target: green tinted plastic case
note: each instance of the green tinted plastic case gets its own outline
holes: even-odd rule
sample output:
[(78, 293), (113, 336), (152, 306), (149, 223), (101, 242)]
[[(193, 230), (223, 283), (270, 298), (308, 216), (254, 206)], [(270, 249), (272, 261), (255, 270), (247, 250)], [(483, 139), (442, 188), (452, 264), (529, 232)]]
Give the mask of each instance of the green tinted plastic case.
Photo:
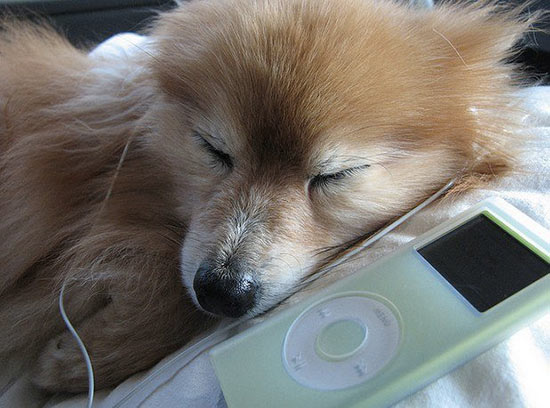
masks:
[[(417, 250), (480, 214), (484, 214), (550, 265), (550, 233), (511, 205), (500, 199), (488, 199), (456, 217), (434, 228), (393, 253), (316, 294), (310, 298), (239, 334), (212, 349), (209, 354), (229, 407), (317, 407), (381, 407), (391, 405), (475, 357), (508, 337), (516, 331), (550, 311), (550, 274), (545, 276), (483, 313), (478, 312), (440, 275), (421, 258)], [(358, 291), (385, 299), (397, 318), (400, 328), (400, 337), (396, 352), (390, 362), (370, 379), (358, 385), (334, 391), (319, 390), (301, 384), (289, 375), (283, 361), (285, 337), (293, 323), (307, 310), (325, 300)], [(331, 377), (330, 370), (322, 374)]]

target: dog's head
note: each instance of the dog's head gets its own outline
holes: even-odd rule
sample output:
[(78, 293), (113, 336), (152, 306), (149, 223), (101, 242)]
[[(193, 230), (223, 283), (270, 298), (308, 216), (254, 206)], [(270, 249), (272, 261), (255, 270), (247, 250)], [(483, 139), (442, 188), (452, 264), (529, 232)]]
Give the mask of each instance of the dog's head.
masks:
[(184, 283), (199, 306), (210, 312), (234, 317), (264, 311), (285, 297), (323, 260), (323, 248), (336, 247), (372, 230), (416, 204), (463, 169), (497, 168), (505, 163), (497, 133), (503, 134), (512, 70), (502, 62), (526, 25), (514, 22), (510, 15), (494, 14), (494, 10), (472, 6), (423, 12), (388, 2), (359, 0), (205, 0), (192, 2), (162, 18), (154, 36), (157, 46), (151, 63), (161, 91), (153, 113), (155, 144), (172, 168), (178, 182), (182, 211), (190, 222), (182, 251), (182, 271)]

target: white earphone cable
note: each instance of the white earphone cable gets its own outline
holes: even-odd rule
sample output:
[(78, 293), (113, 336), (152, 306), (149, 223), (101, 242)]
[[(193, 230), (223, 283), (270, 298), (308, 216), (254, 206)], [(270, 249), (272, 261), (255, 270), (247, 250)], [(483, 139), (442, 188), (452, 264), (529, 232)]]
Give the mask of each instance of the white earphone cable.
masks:
[(84, 344), (80, 338), (78, 334), (71, 323), (65, 311), (64, 306), (63, 299), (66, 282), (64, 282), (61, 288), (59, 299), (59, 307), (62, 318), (67, 328), (76, 341), (84, 358), (86, 366), (88, 377), (88, 400), (87, 407), (92, 408), (93, 401), (94, 397), (94, 374), (93, 369), (89, 355)]

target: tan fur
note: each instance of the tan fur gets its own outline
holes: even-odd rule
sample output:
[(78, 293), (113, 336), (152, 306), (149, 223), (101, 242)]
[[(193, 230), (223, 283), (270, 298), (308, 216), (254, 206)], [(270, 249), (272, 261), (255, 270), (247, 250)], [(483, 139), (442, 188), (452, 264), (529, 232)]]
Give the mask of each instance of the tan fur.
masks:
[[(65, 305), (91, 355), (98, 388), (113, 385), (133, 373), (146, 368), (208, 327), (213, 320), (194, 306), (193, 275), (208, 255), (223, 263), (235, 258), (254, 271), (262, 285), (261, 297), (250, 314), (261, 313), (287, 296), (322, 260), (321, 249), (345, 244), (409, 209), (460, 172), (465, 184), (507, 170), (518, 142), (514, 137), (513, 68), (502, 61), (528, 26), (514, 11), (501, 12), (494, 6), (442, 6), (433, 11), (420, 11), (386, 1), (346, 0), (205, 0), (192, 2), (160, 18), (152, 33), (153, 47), (114, 72), (106, 61), (92, 60), (47, 29), (13, 24), (0, 37), (0, 354), (21, 350), (39, 355), (34, 378), (37, 384), (51, 390), (83, 391), (87, 385), (85, 368), (79, 352), (58, 315), (57, 300), (62, 282), (67, 282)], [(233, 158), (233, 169), (223, 168), (191, 133), (197, 131), (214, 146)], [(310, 180), (319, 174), (330, 174), (356, 167), (346, 178), (315, 187)]]

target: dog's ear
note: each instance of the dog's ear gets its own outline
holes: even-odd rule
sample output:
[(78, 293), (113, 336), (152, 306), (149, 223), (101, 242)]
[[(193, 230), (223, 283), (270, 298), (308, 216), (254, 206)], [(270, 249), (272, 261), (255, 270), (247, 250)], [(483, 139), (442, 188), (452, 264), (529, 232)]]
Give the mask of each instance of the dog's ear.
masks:
[(467, 185), (475, 185), (477, 180), (489, 180), (492, 176), (518, 169), (515, 160), (522, 148), (521, 120), (523, 113), (515, 95), (518, 85), (525, 84), (526, 77), (512, 61), (519, 49), (520, 41), (532, 28), (533, 23), (540, 19), (540, 14), (526, 14), (526, 4), (519, 7), (504, 7), (492, 0), (482, 0), (475, 2), (463, 2), (442, 5), (426, 11), (417, 11), (417, 18), (422, 19), (423, 28), (430, 36), (433, 58), (434, 67), (441, 76), (438, 81), (447, 83), (452, 94), (446, 95), (455, 102), (455, 111), (467, 109), (469, 119), (456, 122), (467, 158)]
[(450, 64), (458, 63), (468, 68), (474, 69), (480, 65), (493, 64), (501, 62), (513, 56), (518, 49), (517, 45), (527, 32), (531, 29), (533, 22), (539, 20), (540, 14), (528, 14), (523, 12), (528, 8), (529, 2), (513, 7), (499, 5), (495, 0), (481, 0), (475, 2), (461, 1), (436, 7), (432, 11), (422, 12), (424, 20), (425, 27), (433, 32), (434, 36), (439, 37), (441, 51), (446, 52), (446, 59)]

